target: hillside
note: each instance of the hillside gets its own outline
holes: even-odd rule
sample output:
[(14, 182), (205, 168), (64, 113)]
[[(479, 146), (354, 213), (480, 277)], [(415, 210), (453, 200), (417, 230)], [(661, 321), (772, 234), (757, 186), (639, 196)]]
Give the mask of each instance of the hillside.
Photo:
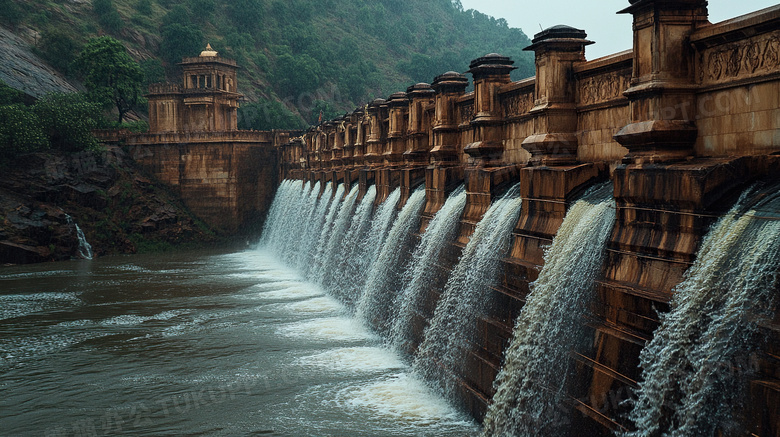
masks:
[(465, 72), (470, 60), (493, 51), (512, 57), (519, 69), (512, 75), (516, 79), (533, 75), (533, 56), (521, 50), (530, 42), (519, 29), (509, 28), (504, 20), (493, 18), (472, 10), (464, 10), (458, 0), (231, 0), (227, 2), (212, 0), (0, 0), (0, 21), (29, 42), (37, 53), (66, 76), (75, 77), (71, 62), (88, 38), (107, 33), (122, 41), (144, 70), (149, 83), (165, 80), (178, 81), (177, 62), (184, 56), (196, 55), (208, 42), (224, 56), (236, 59), (242, 67), (240, 88), (247, 98), (240, 116), (242, 128), (296, 128), (314, 122), (321, 110), (327, 118), (349, 111), (376, 97), (384, 97), (417, 82), (431, 82), (434, 76), (450, 70)]

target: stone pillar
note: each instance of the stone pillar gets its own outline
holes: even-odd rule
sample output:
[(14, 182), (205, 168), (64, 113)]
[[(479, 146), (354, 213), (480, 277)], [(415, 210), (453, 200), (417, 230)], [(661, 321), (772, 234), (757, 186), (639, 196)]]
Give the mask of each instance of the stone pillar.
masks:
[(473, 116), (469, 123), (473, 129), (474, 140), (463, 149), (469, 157), (468, 164), (465, 169), (467, 202), (461, 225), (459, 240), (463, 244), (467, 243), (476, 226), (490, 206), (494, 197), (500, 194), (513, 182), (517, 180), (517, 166), (503, 162), (504, 142), (504, 123), (503, 112), (499, 98), (499, 88), (509, 83), (514, 61), (507, 57), (492, 53), (471, 61), (469, 72), (474, 76), (474, 103)]
[(459, 164), (458, 137), (458, 123), (455, 104), (458, 97), (463, 95), (468, 84), (468, 80), (464, 75), (451, 71), (435, 77), (432, 87), (435, 91), (435, 115), (433, 123), (433, 146), (431, 153), (433, 166), (445, 167)]
[(403, 165), (403, 155), (405, 151), (405, 140), (407, 128), (407, 124), (409, 101), (405, 92), (398, 92), (390, 95), (386, 103), (388, 110), (388, 124), (387, 139), (383, 156), (386, 164), (394, 169)]
[(419, 83), (408, 88), (407, 93), (409, 101), (408, 110), (407, 129), (405, 141), (405, 150), (403, 156), (405, 164), (402, 176), (401, 186), (403, 199), (408, 199), (414, 189), (425, 181), (426, 168), (430, 161), (431, 137), (429, 137), (431, 125), (429, 116), (425, 110), (433, 104), (434, 91), (428, 83)]
[(634, 15), (634, 63), (631, 87), (624, 93), (630, 101), (631, 123), (622, 128), (615, 136), (616, 140), (629, 150), (625, 162), (650, 163), (680, 160), (693, 155), (693, 146), (698, 133), (695, 122), (696, 112), (695, 51), (688, 41), (690, 35), (696, 28), (708, 23), (707, 0), (633, 0), (630, 7), (620, 12)]
[(443, 205), (446, 199), (446, 195), (458, 186), (464, 180), (464, 171), (461, 163), (459, 147), (460, 137), (456, 104), (457, 100), (465, 94), (465, 90), (468, 85), (468, 79), (462, 74), (451, 71), (436, 77), (432, 85), (434, 92), (434, 112), (431, 131), (432, 135), (431, 164), (426, 171), (426, 203), (422, 223), (423, 228), (427, 227), (427, 223)]
[(585, 62), (585, 46), (593, 43), (585, 39), (586, 35), (584, 31), (567, 26), (559, 25), (545, 30), (535, 35), (531, 46), (524, 49), (535, 52), (536, 76), (536, 98), (530, 114), (534, 115), (534, 134), (526, 138), (521, 145), (532, 154), (531, 165), (564, 165), (576, 163), (578, 141), (575, 133), (577, 129), (576, 94), (573, 68), (576, 63)]
[(470, 64), (470, 72), (474, 79), (475, 96), (474, 103), (474, 116), (471, 121), (471, 125), (475, 127), (475, 142), (466, 146), (464, 151), (470, 156), (476, 166), (489, 166), (500, 165), (503, 153), (503, 115), (499, 101), (498, 90), (501, 86), (510, 82), (510, 72), (516, 68), (511, 65), (515, 62), (506, 57), (493, 53), (473, 60)]
[(368, 130), (366, 142), (366, 154), (365, 152), (366, 163), (372, 168), (378, 168), (382, 163), (382, 151), (386, 133), (383, 128), (382, 106), (386, 104), (384, 99), (376, 99), (368, 105)]

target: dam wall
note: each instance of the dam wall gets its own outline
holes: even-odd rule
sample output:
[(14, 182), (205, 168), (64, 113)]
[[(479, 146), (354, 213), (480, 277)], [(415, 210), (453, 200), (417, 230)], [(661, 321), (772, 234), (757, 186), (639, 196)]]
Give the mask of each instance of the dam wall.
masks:
[[(512, 59), (491, 53), (469, 63), (473, 92), (465, 75), (452, 71), (437, 76), (431, 84), (420, 83), (324, 123), (278, 146), (278, 180), (299, 180), (319, 189), (323, 199), (334, 194), (325, 187), (344, 184), (344, 193), (357, 186), (356, 203), (371, 190), (375, 208), (381, 207), (397, 188), (401, 194), (395, 208), (400, 212), (418, 188), (426, 190), (415, 237), (418, 242), (450, 196), (463, 185), (466, 199), (456, 231), (434, 264), (439, 276), (452, 275), (490, 207), (517, 188), (521, 205), (494, 283), (478, 293), (481, 311), (470, 326), (475, 335), (467, 339), (461, 366), (453, 371), (456, 401), (480, 420), (487, 414), (493, 427), (497, 376), (506, 363), (510, 344), (517, 335), (518, 319), (538, 284), (552, 247), (574, 204), (599, 184), (610, 184), (614, 222), (609, 229), (583, 314), (576, 316), (578, 332), (588, 339), (566, 351), (571, 368), (563, 386), (550, 386), (547, 381), (525, 381), (540, 392), (559, 391), (566, 393), (549, 420), (561, 422), (558, 435), (645, 435), (630, 400), (642, 399), (650, 369), (643, 351), (679, 304), (674, 298), (695, 263), (706, 234), (735, 206), (743, 203), (749, 187), (774, 187), (780, 176), (780, 5), (713, 25), (708, 22), (706, 0), (637, 0), (620, 12), (633, 15), (634, 49), (594, 60), (585, 59), (586, 32), (561, 25), (537, 33), (527, 50), (535, 52), (536, 77), (511, 82)], [(719, 435), (780, 436), (780, 290), (774, 281), (772, 315), (761, 319), (751, 337), (748, 372), (741, 361), (718, 362), (725, 372), (739, 374), (745, 402), (726, 407), (732, 414), (730, 425), (713, 424)], [(422, 346), (445, 289), (440, 283), (423, 292), (425, 304), (414, 310), (413, 334), (403, 348), (413, 357)], [(670, 430), (676, 414), (671, 407), (660, 412), (658, 421)], [(774, 212), (763, 212), (760, 220), (778, 220)], [(776, 195), (772, 188), (758, 197)]]

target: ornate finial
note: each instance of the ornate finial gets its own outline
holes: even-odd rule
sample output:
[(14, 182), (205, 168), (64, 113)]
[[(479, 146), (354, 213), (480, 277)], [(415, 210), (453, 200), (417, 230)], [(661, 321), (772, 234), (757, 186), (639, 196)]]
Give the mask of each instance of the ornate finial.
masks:
[(202, 57), (215, 57), (219, 54), (210, 46), (210, 43), (207, 43), (207, 46), (205, 50), (200, 53), (201, 58)]

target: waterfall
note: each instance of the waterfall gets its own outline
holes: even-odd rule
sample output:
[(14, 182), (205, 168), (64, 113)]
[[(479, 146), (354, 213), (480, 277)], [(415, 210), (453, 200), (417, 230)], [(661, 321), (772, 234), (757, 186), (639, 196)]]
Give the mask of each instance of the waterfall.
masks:
[(287, 254), (284, 250), (287, 242), (290, 237), (288, 230), (294, 225), (292, 218), (292, 211), (302, 203), (301, 195), (304, 185), (302, 181), (295, 181), (285, 180), (280, 184), (269, 212), (269, 216), (266, 222), (264, 231), (261, 240), (261, 244), (275, 248), (278, 253), (283, 256)]
[[(362, 289), (364, 273), (370, 264), (370, 260), (365, 259), (367, 255), (363, 249), (366, 240), (371, 237), (370, 230), (372, 223), (373, 204), (376, 198), (376, 187), (372, 185), (368, 188), (366, 193), (355, 211), (353, 220), (344, 236), (341, 251), (342, 258), (331, 274), (331, 282), (336, 285), (330, 289), (333, 294), (348, 305), (353, 306), (359, 297), (358, 292)], [(388, 204), (392, 204), (391, 200)]]
[(420, 211), (425, 201), (425, 188), (421, 187), (414, 191), (402, 209), (389, 232), (378, 256), (368, 272), (368, 277), (357, 308), (357, 316), (382, 333), (388, 332), (394, 294), (400, 289), (401, 276), (408, 262), (408, 248), (413, 231), (419, 228), (420, 220)]
[(545, 262), (537, 280), (530, 284), (530, 292), (517, 320), (510, 345), (505, 353), (504, 365), (494, 384), (497, 390), (484, 421), (483, 436), (542, 436), (565, 435), (564, 425), (569, 418), (560, 411), (574, 364), (569, 355), (571, 350), (579, 347), (585, 340), (581, 326), (591, 301), (594, 281), (601, 270), (605, 244), (615, 222), (615, 205), (612, 195), (612, 184), (606, 184), (591, 191), (571, 207), (544, 258)]
[(322, 255), (322, 262), (318, 271), (315, 276), (315, 281), (317, 282), (330, 292), (336, 290), (340, 284), (333, 282), (334, 273), (337, 269), (344, 254), (341, 247), (346, 233), (354, 217), (354, 204), (357, 198), (359, 191), (359, 186), (355, 184), (340, 206), (339, 211), (333, 224), (325, 250)]
[[(299, 246), (296, 248), (293, 265), (301, 271), (303, 271), (305, 266), (308, 266), (315, 252), (311, 245), (305, 244), (312, 241), (319, 236), (324, 218), (331, 199), (331, 195), (324, 195), (320, 198), (321, 184), (318, 180), (314, 185), (310, 191), (308, 199), (304, 198), (303, 200), (308, 206), (308, 211), (301, 217), (306, 221), (303, 223), (298, 223), (298, 231), (290, 233), (300, 239)], [(325, 187), (324, 193), (332, 193), (332, 183), (328, 182)], [(301, 243), (304, 247), (300, 247)]]
[(419, 313), (426, 297), (426, 292), (433, 288), (440, 288), (445, 278), (437, 278), (437, 265), (447, 244), (454, 240), (460, 218), (466, 203), (466, 192), (464, 186), (460, 186), (447, 199), (445, 203), (430, 222), (413, 254), (412, 259), (403, 277), (404, 286), (394, 306), (396, 312), (390, 338), (390, 342), (399, 350), (405, 349), (411, 340), (411, 332), (414, 315)]
[(451, 396), (455, 390), (454, 380), (449, 374), (459, 369), (459, 365), (463, 359), (463, 352), (471, 338), (477, 319), (484, 311), (482, 298), (487, 289), (496, 281), (499, 271), (499, 260), (506, 254), (512, 229), (516, 225), (522, 203), (519, 194), (520, 185), (516, 184), (500, 199), (493, 203), (477, 226), (471, 238), (446, 284), (429, 326), (424, 330), (424, 339), (418, 350), (418, 354), (413, 364), (414, 370), (430, 381), (436, 381), (447, 395)]
[(316, 251), (311, 261), (302, 267), (304, 272), (308, 278), (316, 280), (320, 278), (321, 270), (325, 260), (328, 255), (325, 251), (328, 243), (332, 234), (332, 227), (340, 208), (344, 195), (345, 187), (343, 183), (338, 185), (335, 194), (327, 191), (321, 195), (324, 197), (329, 196), (333, 196), (318, 238), (316, 246)]
[(632, 437), (663, 435), (674, 436), (713, 435), (719, 427), (726, 435), (739, 434), (732, 428), (736, 406), (744, 395), (744, 380), (752, 367), (746, 358), (757, 345), (756, 335), (758, 324), (771, 318), (777, 304), (778, 270), (780, 266), (780, 197), (776, 188), (757, 203), (748, 201), (754, 194), (747, 192), (734, 208), (716, 222), (704, 239), (693, 266), (688, 269), (683, 280), (674, 290), (669, 312), (661, 315), (661, 324), (640, 355), (642, 375), (633, 409), (629, 416), (638, 430), (623, 434)]
[(92, 247), (88, 241), (87, 241), (85, 236), (78, 224), (73, 221), (71, 216), (65, 213), (66, 220), (68, 225), (74, 226), (78, 240), (79, 244), (77, 250), (78, 255), (83, 259), (92, 260), (93, 258), (93, 254)]

